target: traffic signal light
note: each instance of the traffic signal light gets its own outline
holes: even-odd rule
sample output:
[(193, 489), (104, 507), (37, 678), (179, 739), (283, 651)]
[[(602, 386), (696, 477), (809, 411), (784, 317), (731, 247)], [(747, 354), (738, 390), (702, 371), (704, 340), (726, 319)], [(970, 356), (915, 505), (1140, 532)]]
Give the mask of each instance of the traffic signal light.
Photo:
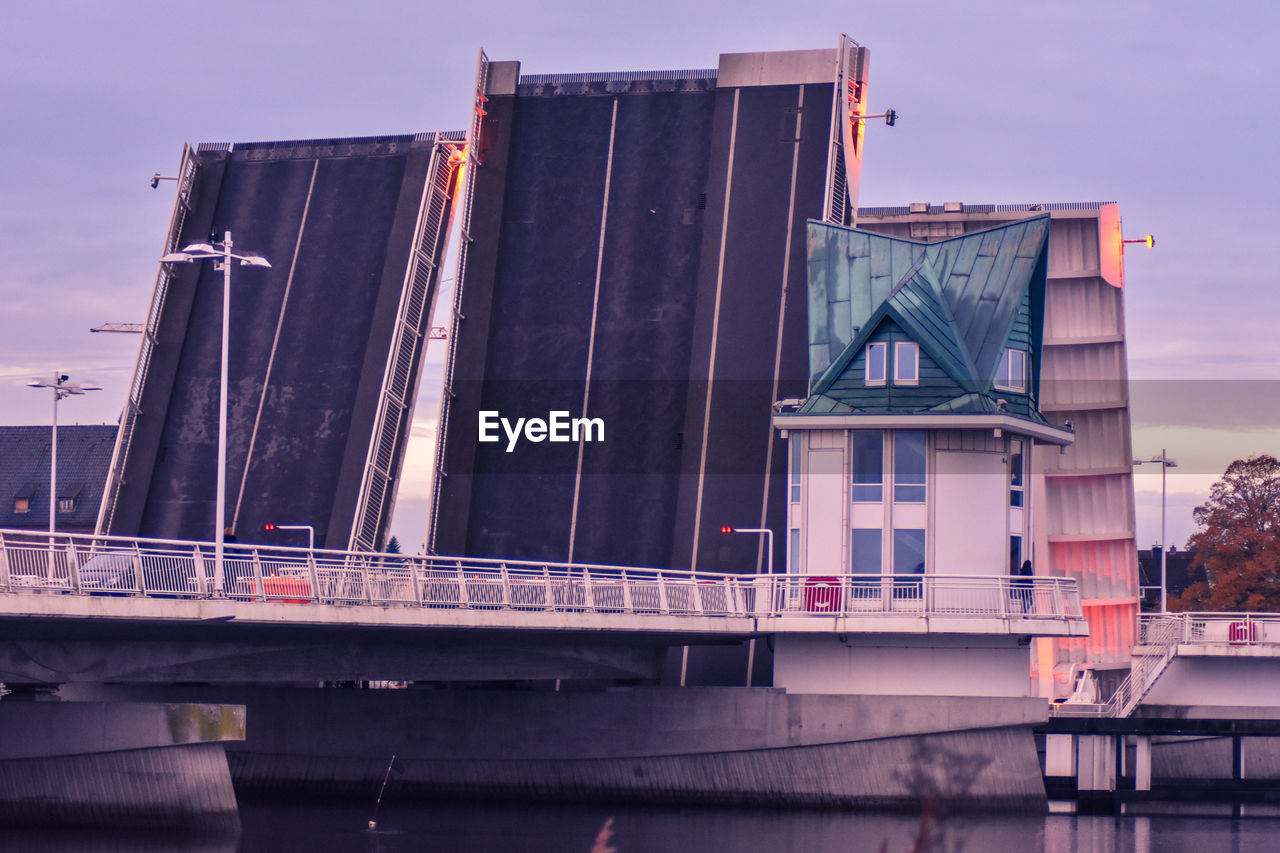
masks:
[(264, 531), (275, 531), (277, 526), (273, 523), (268, 522), (264, 524)]
[(725, 525), (727, 526), (721, 526), (720, 531), (723, 534), (735, 533), (734, 527)]

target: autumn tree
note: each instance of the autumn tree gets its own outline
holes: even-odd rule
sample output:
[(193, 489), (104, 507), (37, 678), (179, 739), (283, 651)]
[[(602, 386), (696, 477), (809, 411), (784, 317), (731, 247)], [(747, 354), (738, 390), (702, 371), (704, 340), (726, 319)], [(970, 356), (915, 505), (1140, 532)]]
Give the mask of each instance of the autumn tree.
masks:
[(1202, 571), (1204, 579), (1189, 586), (1179, 600), (1172, 602), (1175, 610), (1280, 611), (1280, 461), (1270, 455), (1257, 455), (1230, 463), (1221, 479), (1213, 485), (1208, 501), (1194, 509), (1193, 516), (1198, 529), (1188, 542), (1195, 553), (1191, 568), (1193, 572)]

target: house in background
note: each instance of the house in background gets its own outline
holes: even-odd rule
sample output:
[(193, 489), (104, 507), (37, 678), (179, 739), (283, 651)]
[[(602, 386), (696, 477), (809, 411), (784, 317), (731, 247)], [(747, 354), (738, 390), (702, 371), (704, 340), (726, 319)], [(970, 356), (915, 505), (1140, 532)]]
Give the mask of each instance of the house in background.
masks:
[[(58, 455), (56, 528), (62, 532), (93, 532), (96, 522), (117, 433), (116, 425), (64, 425), (58, 427)], [(49, 524), (50, 446), (52, 429), (47, 426), (2, 426), (0, 430), (0, 528), (47, 530)]]

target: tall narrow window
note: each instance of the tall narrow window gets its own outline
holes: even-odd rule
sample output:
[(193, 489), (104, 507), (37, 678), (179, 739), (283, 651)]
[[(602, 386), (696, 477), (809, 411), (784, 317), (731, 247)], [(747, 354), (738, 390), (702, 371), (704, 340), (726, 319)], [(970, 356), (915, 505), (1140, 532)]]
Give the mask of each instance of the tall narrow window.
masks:
[(919, 381), (919, 347), (915, 342), (899, 341), (894, 344), (894, 383), (901, 385), (916, 385)]
[(1026, 368), (1027, 354), (1024, 350), (1010, 348), (1004, 351), (993, 385), (998, 389), (1020, 393), (1026, 393)]
[(856, 502), (879, 502), (882, 498), (884, 471), (883, 440), (881, 431), (852, 431), (853, 449), (853, 467), (852, 500)]
[(894, 432), (894, 502), (904, 502), (923, 503), (926, 499), (926, 432), (916, 430), (905, 430)]
[(801, 498), (801, 441), (800, 436), (797, 432), (790, 437), (790, 502), (799, 502)]
[(865, 381), (868, 386), (877, 386), (886, 384), (886, 374), (887, 343), (868, 343), (865, 352)]
[(1015, 575), (1019, 574), (1022, 562), (1022, 537), (1017, 535), (1012, 535), (1010, 538), (1010, 554), (1009, 573)]
[(790, 529), (789, 544), (789, 548), (790, 558), (788, 570), (792, 573), (800, 573), (800, 535), (801, 531), (797, 528)]
[(1024, 442), (1020, 439), (1011, 439), (1010, 444), (1009, 462), (1010, 470), (1010, 507), (1024, 507), (1025, 482), (1024, 471), (1025, 464), (1024, 459)]

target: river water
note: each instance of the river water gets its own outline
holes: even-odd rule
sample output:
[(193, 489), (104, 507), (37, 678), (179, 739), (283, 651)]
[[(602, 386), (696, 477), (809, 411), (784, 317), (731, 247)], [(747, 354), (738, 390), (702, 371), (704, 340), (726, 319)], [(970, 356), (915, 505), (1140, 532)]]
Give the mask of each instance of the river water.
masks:
[[(1233, 816), (1232, 807), (1207, 804), (1180, 806), (1181, 813), (1144, 816), (1079, 816), (1075, 815), (959, 817), (923, 825), (920, 815), (768, 810), (623, 808), (598, 806), (440, 804), (436, 806), (383, 803), (374, 832), (368, 828), (372, 808), (340, 804), (248, 801), (241, 804), (242, 832), (238, 837), (179, 836), (167, 832), (126, 834), (107, 830), (63, 832), (52, 829), (0, 829), (0, 850), (48, 853), (126, 853), (160, 851), (195, 853), (396, 853), (412, 851), (463, 851), (479, 853), (588, 853), (607, 820), (612, 819), (611, 845), (619, 853), (686, 851), (693, 853), (741, 853), (747, 851), (814, 853), (911, 853), (918, 850), (934, 853), (1168, 853), (1269, 853), (1280, 849), (1280, 817), (1260, 815), (1262, 807), (1243, 807), (1244, 816)], [(930, 843), (916, 848), (923, 831)]]

